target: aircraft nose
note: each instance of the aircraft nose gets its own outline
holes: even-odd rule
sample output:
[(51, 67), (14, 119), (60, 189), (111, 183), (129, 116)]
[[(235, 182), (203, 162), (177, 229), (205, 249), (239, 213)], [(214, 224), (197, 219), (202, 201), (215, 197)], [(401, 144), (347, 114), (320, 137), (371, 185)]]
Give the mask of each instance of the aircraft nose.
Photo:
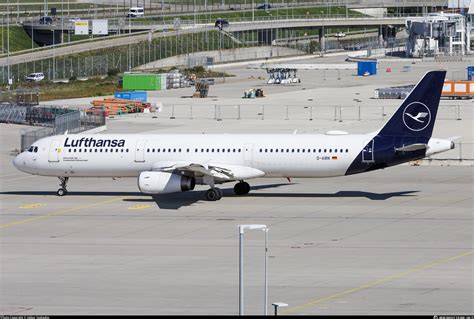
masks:
[(14, 158), (13, 163), (14, 167), (21, 171), (24, 171), (24, 166), (25, 168), (26, 164), (24, 157), (24, 155), (25, 154), (21, 153)]

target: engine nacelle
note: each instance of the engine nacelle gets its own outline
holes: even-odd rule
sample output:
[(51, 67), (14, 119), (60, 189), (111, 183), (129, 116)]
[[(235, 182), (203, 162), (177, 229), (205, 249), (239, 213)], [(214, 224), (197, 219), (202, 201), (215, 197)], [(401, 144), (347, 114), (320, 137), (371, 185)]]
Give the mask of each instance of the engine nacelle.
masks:
[(141, 173), (138, 178), (138, 187), (141, 192), (147, 194), (162, 194), (178, 192), (182, 192), (186, 191), (193, 190), (195, 186), (195, 178), (193, 177), (184, 176), (165, 172), (159, 172), (147, 171)]

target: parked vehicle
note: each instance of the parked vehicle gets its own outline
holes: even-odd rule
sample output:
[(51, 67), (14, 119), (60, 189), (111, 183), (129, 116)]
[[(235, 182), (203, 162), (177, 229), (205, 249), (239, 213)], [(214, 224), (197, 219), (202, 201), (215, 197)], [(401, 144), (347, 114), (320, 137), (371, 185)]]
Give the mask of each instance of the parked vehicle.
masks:
[(344, 37), (347, 35), (345, 33), (341, 32), (337, 32), (335, 35), (335, 37), (340, 38)]
[(40, 17), (39, 23), (42, 24), (52, 24), (53, 22), (53, 21), (52, 17), (46, 16), (42, 16), (44, 17)]
[(272, 6), (268, 3), (263, 3), (265, 4), (261, 4), (256, 7), (256, 9), (260, 9), (267, 10), (272, 8)]
[(221, 31), (224, 27), (228, 27), (229, 26), (229, 22), (227, 20), (220, 18), (218, 18), (215, 22), (215, 27), (218, 27)]
[(44, 75), (44, 74), (40, 72), (38, 73), (30, 73), (29, 75), (25, 76), (25, 80), (28, 81), (33, 81), (37, 82), (43, 80), (45, 76)]
[(144, 17), (144, 8), (142, 7), (131, 7), (129, 10), (127, 17), (131, 18), (140, 17)]

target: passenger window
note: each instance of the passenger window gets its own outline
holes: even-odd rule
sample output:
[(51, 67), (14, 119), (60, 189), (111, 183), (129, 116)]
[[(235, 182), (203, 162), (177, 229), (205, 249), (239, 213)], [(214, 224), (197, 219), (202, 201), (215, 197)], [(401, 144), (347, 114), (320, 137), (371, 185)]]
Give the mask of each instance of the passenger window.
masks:
[(101, 152), (104, 150), (100, 149), (100, 153)]
[(233, 149), (234, 154), (236, 151), (236, 149)]
[(68, 152), (71, 152), (71, 149), (68, 149)]
[(270, 152), (273, 152), (273, 149), (270, 149)]
[(129, 149), (126, 149), (126, 152), (129, 152)]
[(122, 152), (120, 153), (123, 153), (123, 149), (119, 150)]
[(104, 152), (108, 152), (108, 149), (104, 149)]
[(79, 149), (79, 152), (82, 152), (82, 149)]
[(195, 149), (196, 154), (198, 151), (198, 149)]
[(238, 149), (239, 154), (241, 151), (241, 149)]
[(300, 149), (297, 149), (298, 154), (300, 151)]
[(343, 149), (340, 149), (340, 153), (343, 153)]
[(214, 149), (212, 149), (211, 152), (214, 152)]
[(150, 151), (150, 149), (147, 149), (148, 154)]
[(287, 154), (289, 151), (289, 149), (286, 149)]
[(231, 149), (228, 149), (229, 154), (231, 151)]
[(94, 149), (94, 152), (97, 152), (97, 149)]
[(187, 150), (188, 154), (190, 150), (188, 148)]
[(225, 148), (224, 149), (223, 147), (222, 152), (225, 152)]
[(76, 149), (74, 149), (74, 152), (76, 152)]
[(87, 151), (87, 149), (84, 149), (85, 154)]
[(348, 149), (346, 149), (346, 153), (348, 153)]
[(291, 149), (291, 151), (293, 154), (295, 150), (293, 149)]
[(337, 149), (335, 149), (334, 152), (337, 153)]
[(275, 152), (278, 152), (278, 149), (275, 149)]
[(305, 149), (302, 149), (302, 152), (305, 153)]
[(170, 147), (168, 150), (169, 154), (171, 151)]
[(220, 149), (216, 149), (216, 152), (220, 152)]
[(35, 146), (34, 151), (36, 154), (38, 152), (38, 148), (39, 147)]
[(327, 149), (324, 149), (324, 153), (326, 153)]
[(116, 149), (116, 153), (120, 152), (119, 151), (119, 149)]

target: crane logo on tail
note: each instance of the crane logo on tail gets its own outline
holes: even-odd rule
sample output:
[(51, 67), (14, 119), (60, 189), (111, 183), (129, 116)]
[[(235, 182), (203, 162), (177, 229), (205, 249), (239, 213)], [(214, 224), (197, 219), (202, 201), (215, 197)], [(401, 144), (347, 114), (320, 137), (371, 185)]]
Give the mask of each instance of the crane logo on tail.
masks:
[(413, 102), (406, 106), (403, 112), (403, 122), (407, 128), (413, 131), (421, 131), (427, 127), (430, 123), (431, 119), (431, 113), (428, 107), (424, 104), (420, 102)]

